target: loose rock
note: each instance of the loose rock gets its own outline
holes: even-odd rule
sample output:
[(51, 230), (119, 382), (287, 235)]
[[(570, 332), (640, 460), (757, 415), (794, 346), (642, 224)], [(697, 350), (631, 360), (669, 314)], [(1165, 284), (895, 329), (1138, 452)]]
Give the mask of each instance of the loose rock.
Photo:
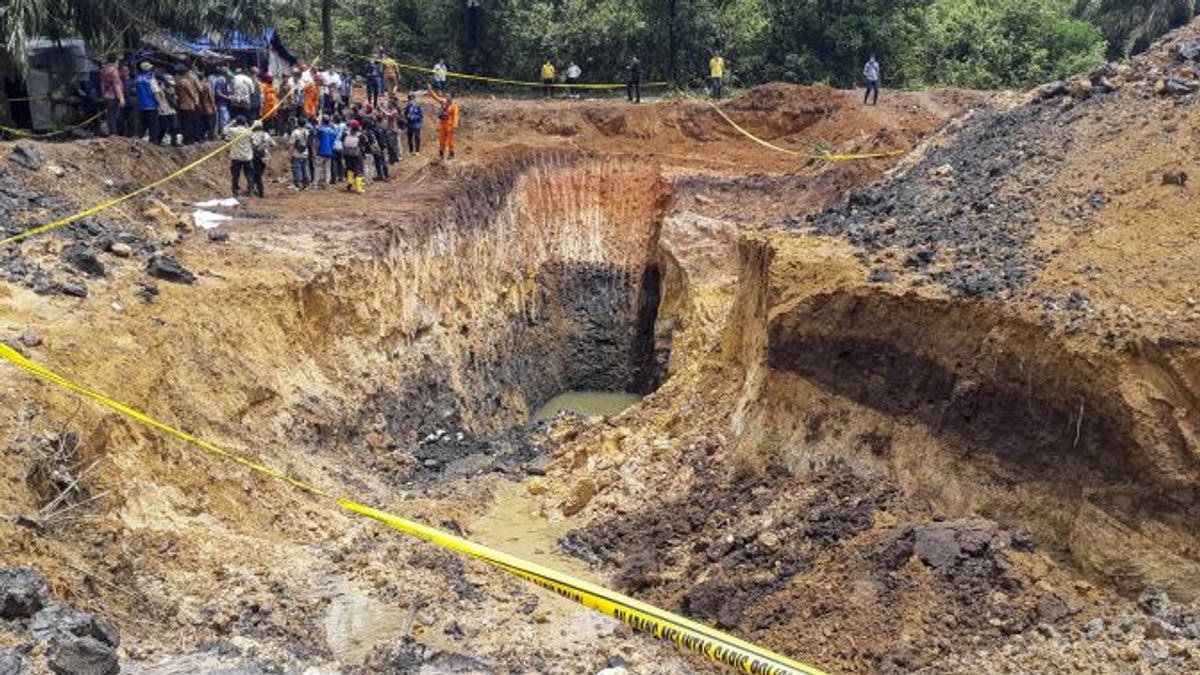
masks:
[(176, 260), (172, 257), (167, 255), (156, 255), (151, 258), (147, 267), (147, 271), (151, 276), (174, 283), (191, 284), (195, 282), (196, 278), (194, 274), (185, 268)]
[(19, 619), (31, 617), (43, 608), (47, 598), (48, 589), (45, 579), (37, 570), (26, 566), (0, 568), (0, 619)]
[(16, 144), (9, 156), (9, 160), (27, 169), (34, 171), (40, 169), (44, 162), (43, 158), (31, 144), (22, 142)]
[(106, 268), (93, 251), (83, 244), (72, 244), (64, 249), (61, 255), (62, 259), (77, 270), (92, 278), (102, 278), (106, 272)]

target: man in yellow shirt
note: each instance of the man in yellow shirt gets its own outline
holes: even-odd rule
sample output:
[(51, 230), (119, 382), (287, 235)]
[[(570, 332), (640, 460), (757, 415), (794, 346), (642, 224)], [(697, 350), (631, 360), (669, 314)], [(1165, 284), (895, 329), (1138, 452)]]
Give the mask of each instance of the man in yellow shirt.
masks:
[(719, 52), (715, 52), (709, 62), (710, 72), (710, 93), (713, 98), (718, 99), (722, 98), (725, 67), (725, 62)]
[(552, 94), (555, 75), (555, 67), (548, 59), (543, 65), (541, 69), (542, 80), (545, 98), (550, 98)]

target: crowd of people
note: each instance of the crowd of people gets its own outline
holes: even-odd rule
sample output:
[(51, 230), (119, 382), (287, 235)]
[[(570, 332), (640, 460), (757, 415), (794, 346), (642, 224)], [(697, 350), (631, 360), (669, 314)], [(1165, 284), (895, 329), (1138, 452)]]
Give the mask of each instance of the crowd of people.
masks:
[[(148, 61), (122, 63), (116, 54), (109, 54), (101, 71), (100, 84), (106, 115), (104, 129), (107, 134), (141, 138), (160, 145), (184, 145), (216, 139), (229, 140), (231, 187), (234, 196), (265, 194), (264, 178), (272, 149), (283, 139), (292, 154), (292, 189), (324, 188), (345, 182), (348, 190), (362, 193), (366, 180), (388, 181), (390, 169), (406, 152), (421, 153), (425, 111), (412, 92), (402, 103), (397, 62), (381, 54), (370, 61), (363, 74), (367, 87), (366, 102), (352, 101), (352, 73), (334, 66), (319, 68), (301, 62), (279, 80), (256, 67), (212, 68), (200, 73), (188, 63), (169, 66)], [(459, 107), (446, 85), (446, 63), (437, 62), (428, 93), (437, 106), (439, 158), (455, 159)]]
[[(406, 152), (420, 155), (424, 110), (412, 92), (401, 102), (400, 64), (380, 50), (369, 60), (362, 74), (367, 89), (365, 102), (352, 101), (353, 74), (334, 65), (319, 69), (300, 61), (277, 82), (274, 74), (255, 67), (211, 67), (203, 72), (188, 64), (163, 65), (146, 60), (122, 63), (117, 54), (109, 54), (100, 74), (100, 90), (106, 113), (105, 130), (108, 134), (143, 138), (156, 144), (187, 145), (214, 139), (229, 140), (232, 194), (265, 196), (264, 177), (276, 138), (286, 139), (292, 158), (292, 189), (326, 188), (344, 182), (348, 190), (363, 193), (366, 179), (388, 181), (390, 169)], [(437, 108), (439, 158), (455, 159), (459, 108), (446, 83), (450, 72), (443, 58), (432, 67), (428, 95)], [(714, 52), (709, 62), (708, 90), (713, 99), (723, 97), (726, 63), (720, 52)], [(625, 64), (627, 99), (635, 104), (641, 101), (642, 65), (636, 55)], [(865, 102), (878, 102), (881, 67), (873, 54), (862, 70), (866, 86)], [(558, 70), (548, 58), (540, 68), (544, 97), (552, 96)], [(564, 72), (569, 97), (577, 97), (583, 69), (571, 61)]]

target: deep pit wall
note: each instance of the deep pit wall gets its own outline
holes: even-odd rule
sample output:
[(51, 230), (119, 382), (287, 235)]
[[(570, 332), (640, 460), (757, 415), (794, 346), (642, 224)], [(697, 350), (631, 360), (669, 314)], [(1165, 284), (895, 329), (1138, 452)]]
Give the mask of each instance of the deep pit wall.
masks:
[[(330, 485), (343, 465), (385, 480), (403, 468), (404, 450), (419, 435), (439, 428), (484, 434), (524, 422), (532, 409), (567, 388), (639, 388), (651, 340), (656, 294), (646, 294), (661, 215), (671, 195), (653, 167), (584, 158), (520, 157), (462, 178), (462, 191), (414, 228), (396, 232), (391, 244), (375, 258), (336, 262), (325, 259), (286, 258), (296, 275), (278, 266), (249, 272), (235, 283), (213, 275), (190, 287), (169, 286), (154, 306), (125, 320), (119, 333), (93, 334), (82, 321), (74, 338), (64, 335), (33, 356), (83, 383), (197, 435), (259, 458), (317, 484)], [(3, 397), (10, 410), (43, 411), (47, 427), (69, 426), (81, 430), (85, 463), (103, 457), (95, 489), (114, 488), (114, 508), (141, 483), (171, 485), (201, 497), (223, 480), (246, 481), (238, 469), (197, 458), (197, 452), (52, 388), (14, 376)], [(248, 528), (268, 527), (270, 515), (245, 513)], [(25, 426), (0, 429), (3, 438), (19, 438)]]
[(355, 272), (331, 271), (302, 288), (299, 299), (306, 334), (312, 342), (341, 338), (332, 348), (375, 348), (389, 356), (380, 386), (368, 394), (367, 411), (382, 416), (388, 432), (400, 437), (461, 425), (479, 434), (497, 431), (522, 422), (542, 403), (565, 389), (640, 391), (653, 387), (656, 378), (653, 329), (659, 294), (654, 254), (662, 215), (671, 193), (654, 168), (645, 165), (554, 156), (517, 158), (464, 179), (462, 191), (415, 227), (394, 232), (388, 249), (372, 267)]
[(1188, 600), (1200, 594), (1200, 468), (1195, 347), (1139, 343), (1118, 354), (1074, 348), (1065, 338), (1025, 321), (996, 304), (898, 294), (852, 280), (820, 250), (821, 243), (789, 245), (783, 254), (768, 242), (743, 240), (738, 247), (738, 290), (721, 342), (726, 361), (742, 369), (743, 387), (730, 419), (741, 453), (759, 463), (782, 463), (798, 474), (833, 458), (846, 459), (862, 471), (887, 475), (946, 518), (980, 514), (1032, 535), (1039, 546), (1100, 582), (1131, 594), (1155, 585)]

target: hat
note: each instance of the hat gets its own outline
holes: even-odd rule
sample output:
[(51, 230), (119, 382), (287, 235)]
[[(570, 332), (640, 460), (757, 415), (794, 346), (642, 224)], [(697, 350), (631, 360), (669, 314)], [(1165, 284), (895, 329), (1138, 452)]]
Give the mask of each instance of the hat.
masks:
[(139, 68), (143, 71), (147, 71), (151, 70), (153, 66), (147, 61), (140, 62)]
[(269, 84), (273, 83), (273, 76), (269, 73), (263, 75), (261, 79), (264, 83)]
[(356, 120), (351, 120), (349, 124), (349, 127), (354, 130), (358, 130), (361, 126), (359, 121), (355, 119)]

